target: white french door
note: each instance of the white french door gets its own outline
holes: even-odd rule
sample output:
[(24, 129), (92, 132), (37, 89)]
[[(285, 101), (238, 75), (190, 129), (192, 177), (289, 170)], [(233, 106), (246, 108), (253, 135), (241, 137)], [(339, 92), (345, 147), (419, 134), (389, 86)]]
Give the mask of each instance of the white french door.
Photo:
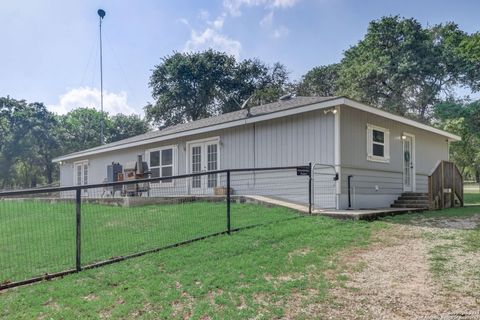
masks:
[[(198, 173), (219, 170), (219, 147), (218, 140), (206, 141), (189, 143), (189, 173)], [(207, 174), (209, 175), (204, 175), (192, 177), (190, 187), (192, 193), (199, 194), (212, 193), (214, 188), (218, 186), (218, 174)]]
[(415, 136), (411, 135), (404, 134), (402, 138), (403, 138), (403, 189), (407, 192), (411, 192), (415, 191), (415, 152), (414, 148), (415, 144)]
[(78, 186), (81, 185), (87, 185), (88, 183), (88, 162), (86, 161), (83, 161), (79, 162), (75, 162), (74, 165), (74, 184)]

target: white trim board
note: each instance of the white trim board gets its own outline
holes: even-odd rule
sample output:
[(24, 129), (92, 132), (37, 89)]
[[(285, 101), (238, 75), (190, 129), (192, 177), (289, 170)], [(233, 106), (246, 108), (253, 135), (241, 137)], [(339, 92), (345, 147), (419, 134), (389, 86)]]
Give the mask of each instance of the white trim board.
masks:
[(252, 117), (218, 124), (184, 131), (157, 137), (136, 141), (99, 149), (87, 150), (80, 152), (57, 157), (51, 161), (55, 162), (59, 162), (97, 154), (139, 146), (157, 142), (165, 141), (182, 137), (189, 136), (239, 126), (288, 116), (337, 106), (344, 105), (377, 115), (405, 124), (431, 132), (438, 134), (447, 138), (451, 141), (461, 141), (460, 137), (442, 130), (399, 116), (390, 113), (358, 102), (344, 97), (333, 98), (333, 99), (302, 106)]
[(381, 116), (389, 119), (421, 129), (447, 137), (450, 141), (460, 141), (461, 137), (457, 135), (447, 132), (419, 122), (400, 116), (387, 112), (377, 108), (372, 107), (350, 99), (346, 98), (341, 98), (345, 101), (344, 104), (346, 105), (363, 111)]

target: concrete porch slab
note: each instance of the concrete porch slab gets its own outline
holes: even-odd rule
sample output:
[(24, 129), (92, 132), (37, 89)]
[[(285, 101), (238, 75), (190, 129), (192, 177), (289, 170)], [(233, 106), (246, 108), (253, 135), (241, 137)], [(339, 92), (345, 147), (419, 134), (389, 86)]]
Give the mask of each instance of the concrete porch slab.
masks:
[(421, 212), (428, 210), (424, 208), (374, 208), (376, 209), (344, 210), (314, 210), (313, 214), (329, 216), (330, 217), (340, 219), (365, 220), (373, 220), (382, 217), (408, 213)]
[(248, 196), (244, 196), (244, 198), (249, 199), (251, 203), (252, 202), (265, 205), (278, 206), (289, 208), (299, 212), (308, 214), (309, 213), (309, 209), (308, 205), (299, 204), (279, 199), (264, 196), (254, 195), (246, 195)]
[[(190, 196), (142, 197), (98, 198), (82, 198), (82, 203), (89, 203), (114, 206), (132, 207), (148, 205), (177, 204), (198, 201), (225, 202), (227, 197), (210, 195)], [(426, 211), (426, 209), (420, 208), (375, 208), (377, 209), (346, 210), (324, 209), (313, 209), (312, 215), (322, 215), (339, 219), (364, 220), (372, 220), (381, 217), (407, 213)], [(302, 214), (309, 214), (309, 209), (308, 205), (293, 202), (281, 199), (266, 196), (254, 195), (232, 195), (231, 200), (235, 203), (247, 203), (260, 204), (266, 206), (278, 206), (288, 208), (296, 211)], [(70, 198), (47, 197), (34, 199), (50, 203), (69, 202), (73, 203), (76, 199)], [(32, 200), (32, 198), (8, 198), (1, 200), (10, 201), (21, 201)]]
[[(324, 209), (316, 209), (312, 211), (312, 215), (322, 215), (334, 218), (340, 219), (363, 220), (372, 220), (381, 217), (409, 213), (425, 211), (427, 209), (421, 208), (376, 208), (374, 209), (358, 209), (346, 210)], [(301, 213), (308, 214), (309, 210), (308, 205), (294, 203), (283, 200), (273, 198), (264, 196), (249, 195), (244, 197), (246, 198), (262, 204), (280, 206), (292, 209)]]

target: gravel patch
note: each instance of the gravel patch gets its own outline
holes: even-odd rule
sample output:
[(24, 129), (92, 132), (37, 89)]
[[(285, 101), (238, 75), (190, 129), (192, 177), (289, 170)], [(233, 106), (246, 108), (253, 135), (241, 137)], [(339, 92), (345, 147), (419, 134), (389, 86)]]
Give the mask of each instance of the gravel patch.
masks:
[(433, 228), (451, 229), (466, 230), (472, 230), (480, 227), (480, 213), (467, 218), (466, 217), (450, 218), (422, 218), (414, 219), (408, 223), (412, 225)]
[[(343, 271), (339, 277), (338, 270), (327, 274), (334, 287), (330, 290), (331, 298), (320, 309), (325, 318), (330, 319), (446, 319), (452, 315), (478, 312), (480, 308), (480, 302), (478, 298), (462, 291), (454, 291), (448, 290), (434, 278), (431, 272), (428, 258), (429, 250), (438, 240), (427, 239), (421, 235), (429, 228), (404, 225), (395, 225), (390, 228), (383, 230), (376, 235), (376, 242), (367, 248), (355, 250), (344, 255), (341, 259)], [(466, 276), (460, 273), (458, 277)]]

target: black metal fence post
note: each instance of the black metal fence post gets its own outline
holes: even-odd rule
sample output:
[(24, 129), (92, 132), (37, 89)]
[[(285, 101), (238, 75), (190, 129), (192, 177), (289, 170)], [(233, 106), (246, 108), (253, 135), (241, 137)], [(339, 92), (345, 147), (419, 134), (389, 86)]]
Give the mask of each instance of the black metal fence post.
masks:
[(310, 161), (309, 166), (309, 214), (312, 214), (312, 164)]
[(77, 272), (81, 271), (81, 188), (77, 188), (79, 189), (76, 189), (76, 270)]
[(228, 234), (231, 234), (231, 194), (230, 175), (230, 171), (227, 171), (227, 230)]

